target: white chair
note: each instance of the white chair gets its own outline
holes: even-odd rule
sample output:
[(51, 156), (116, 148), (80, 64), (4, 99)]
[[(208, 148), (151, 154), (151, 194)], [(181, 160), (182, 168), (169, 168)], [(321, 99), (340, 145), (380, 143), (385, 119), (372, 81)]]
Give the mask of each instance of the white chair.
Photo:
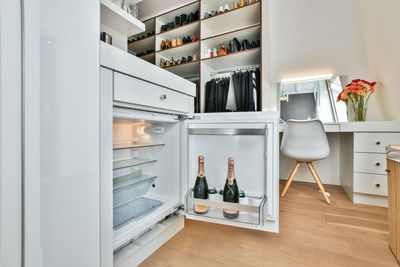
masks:
[(327, 138), (323, 125), (320, 120), (310, 120), (304, 121), (292, 120), (288, 120), (283, 135), (281, 146), (281, 153), (287, 157), (293, 159), (297, 162), (292, 171), (287, 181), (283, 191), (281, 197), (285, 196), (301, 164), (302, 163), (306, 163), (312, 174), (327, 203), (331, 203), (323, 185), (312, 163), (314, 161), (323, 159), (328, 157), (330, 152), (329, 144)]

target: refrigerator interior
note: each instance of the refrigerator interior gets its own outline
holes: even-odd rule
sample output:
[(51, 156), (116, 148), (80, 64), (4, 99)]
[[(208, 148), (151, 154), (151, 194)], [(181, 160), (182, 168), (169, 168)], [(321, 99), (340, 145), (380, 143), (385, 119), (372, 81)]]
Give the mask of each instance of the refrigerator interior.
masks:
[[(186, 196), (186, 212), (195, 216), (206, 217), (236, 223), (252, 224), (261, 225), (264, 217), (266, 197), (266, 167), (265, 160), (267, 148), (267, 137), (265, 134), (265, 123), (260, 123), (251, 125), (218, 125), (218, 128), (205, 128), (199, 129), (201, 134), (192, 133), (189, 129), (188, 144), (188, 169), (187, 182), (188, 190)], [(245, 197), (240, 198), (238, 208), (240, 216), (236, 219), (228, 219), (223, 216), (222, 209), (226, 205), (219, 191), (224, 189), (226, 179), (228, 170), (228, 158), (232, 156), (235, 160), (235, 171), (236, 179), (239, 189), (244, 191)], [(198, 166), (197, 162), (200, 155), (205, 156), (205, 174), (209, 187), (215, 187), (218, 193), (209, 195), (209, 202), (203, 204), (209, 206), (209, 210), (206, 214), (202, 215), (194, 213), (191, 201), (199, 201), (193, 198), (192, 191), (197, 175)], [(247, 128), (257, 128), (251, 129), (245, 133), (240, 133)]]
[(180, 204), (180, 159), (179, 155), (180, 143), (180, 125), (177, 120), (171, 118), (158, 121), (156, 117), (150, 120), (119, 118), (114, 115), (113, 130), (113, 215), (114, 237), (114, 252), (126, 245), (132, 240), (143, 234), (156, 224), (175, 211)]

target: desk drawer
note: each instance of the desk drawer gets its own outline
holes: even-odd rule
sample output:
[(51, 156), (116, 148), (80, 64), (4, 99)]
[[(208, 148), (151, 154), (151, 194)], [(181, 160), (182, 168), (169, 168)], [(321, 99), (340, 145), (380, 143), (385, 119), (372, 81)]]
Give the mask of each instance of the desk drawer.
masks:
[(362, 173), (354, 173), (354, 192), (359, 193), (386, 196), (388, 195), (387, 176), (385, 175), (366, 174)]
[(396, 144), (400, 142), (400, 133), (354, 133), (354, 152), (364, 152), (381, 153), (385, 153), (385, 146), (391, 144)]
[(386, 174), (386, 159), (385, 154), (369, 153), (354, 153), (354, 170), (355, 172), (359, 172), (377, 174)]
[(122, 74), (114, 72), (114, 101), (119, 101), (125, 103), (135, 104), (150, 107), (154, 107), (168, 110), (172, 110), (187, 113), (189, 112), (190, 96), (170, 90), (160, 86), (141, 80)]

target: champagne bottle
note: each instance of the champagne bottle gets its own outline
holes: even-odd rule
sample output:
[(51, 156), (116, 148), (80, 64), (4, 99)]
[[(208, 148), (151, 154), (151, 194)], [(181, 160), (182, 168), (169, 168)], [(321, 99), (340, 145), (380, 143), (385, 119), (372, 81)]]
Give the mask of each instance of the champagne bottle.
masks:
[[(229, 159), (228, 157), (228, 173), (227, 178), (224, 189), (223, 200), (224, 202), (239, 203), (239, 190), (236, 181), (236, 179), (234, 171), (234, 160), (231, 156)], [(223, 214), (225, 218), (234, 219), (238, 217), (239, 216), (239, 212), (240, 211), (236, 210), (223, 209)]]
[[(195, 184), (193, 191), (194, 191), (194, 198), (204, 199), (208, 199), (209, 195), (209, 190), (207, 182), (204, 171), (204, 156), (199, 156), (198, 159), (198, 172)], [(194, 205), (193, 209), (196, 213), (200, 214), (204, 214), (208, 212), (208, 207), (206, 206), (198, 205)]]

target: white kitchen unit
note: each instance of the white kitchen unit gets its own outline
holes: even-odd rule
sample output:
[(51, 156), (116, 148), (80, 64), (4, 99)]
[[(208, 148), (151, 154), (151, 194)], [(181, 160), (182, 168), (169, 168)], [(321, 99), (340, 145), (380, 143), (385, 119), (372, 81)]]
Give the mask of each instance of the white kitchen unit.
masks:
[[(192, 114), (191, 109), (195, 92), (194, 84), (107, 44), (101, 43), (101, 71), (100, 75), (101, 117), (101, 242), (102, 266), (135, 266), (145, 259), (184, 227), (183, 215), (190, 219), (278, 233), (278, 196), (279, 192), (278, 167), (278, 112), (265, 112), (225, 114)], [(224, 203), (220, 194), (211, 195), (208, 200), (196, 199), (192, 197), (192, 189), (197, 173), (197, 157), (201, 155), (205, 156), (205, 169), (208, 185), (223, 189), (227, 173), (227, 157), (235, 157), (237, 181), (240, 188), (246, 195), (238, 204)], [(238, 219), (225, 219), (221, 209), (225, 207), (240, 210)], [(193, 212), (193, 204), (203, 204), (209, 207), (209, 213), (200, 215)]]

